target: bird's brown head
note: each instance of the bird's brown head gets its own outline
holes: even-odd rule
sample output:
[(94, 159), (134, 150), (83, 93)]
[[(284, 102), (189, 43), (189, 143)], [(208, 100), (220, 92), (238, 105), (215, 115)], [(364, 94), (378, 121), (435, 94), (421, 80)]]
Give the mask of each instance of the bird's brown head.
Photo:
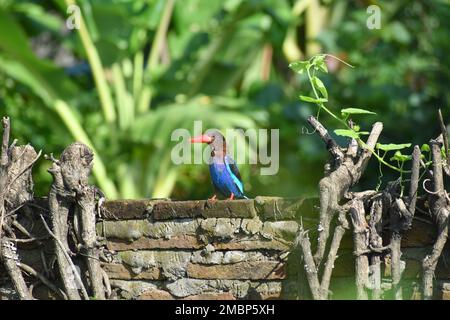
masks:
[(226, 152), (226, 141), (224, 137), (220, 132), (215, 130), (203, 135), (192, 138), (190, 139), (191, 143), (206, 143), (211, 146), (212, 151), (211, 155), (213, 156), (219, 152), (219, 153), (223, 152), (224, 155)]

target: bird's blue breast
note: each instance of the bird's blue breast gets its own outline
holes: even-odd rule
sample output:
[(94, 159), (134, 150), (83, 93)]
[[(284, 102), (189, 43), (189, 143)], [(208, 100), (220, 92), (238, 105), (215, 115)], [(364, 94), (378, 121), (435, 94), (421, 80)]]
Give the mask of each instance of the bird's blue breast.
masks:
[(216, 161), (213, 159), (212, 163), (209, 165), (211, 178), (214, 185), (217, 190), (223, 195), (230, 198), (232, 192), (236, 198), (244, 198), (242, 182), (232, 173), (229, 166), (226, 162)]

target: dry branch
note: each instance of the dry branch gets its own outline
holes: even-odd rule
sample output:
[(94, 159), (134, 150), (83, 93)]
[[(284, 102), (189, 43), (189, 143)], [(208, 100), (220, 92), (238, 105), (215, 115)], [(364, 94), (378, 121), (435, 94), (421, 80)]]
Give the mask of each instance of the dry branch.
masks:
[[(52, 156), (48, 158), (54, 163), (49, 171), (53, 176), (54, 180), (49, 196), (49, 203), (57, 257), (61, 277), (69, 299), (80, 299), (78, 288), (82, 290), (83, 295), (86, 300), (88, 296), (78, 273), (74, 268), (69, 254), (74, 255), (71, 251), (68, 244), (68, 235), (77, 233), (78, 237), (74, 236), (74, 241), (80, 241), (79, 247), (88, 267), (89, 278), (93, 294), (97, 299), (105, 299), (105, 288), (103, 284), (103, 276), (99, 261), (99, 252), (95, 227), (96, 217), (96, 188), (87, 184), (93, 165), (93, 151), (82, 143), (73, 143), (64, 150), (59, 161)], [(73, 212), (73, 219), (72, 224), (75, 230), (69, 229), (71, 212)]]
[(67, 297), (64, 292), (55, 286), (49, 279), (39, 272), (38, 272), (30, 266), (27, 265), (23, 263), (21, 263), (19, 267), (27, 273), (36, 277), (50, 289), (62, 298), (62, 299), (67, 300)]
[(390, 208), (391, 238), (390, 242), (392, 278), (392, 284), (395, 300), (403, 300), (403, 291), (400, 283), (402, 275), (402, 271), (401, 250), (401, 242), (403, 233), (411, 228), (416, 206), (419, 175), (419, 169), (421, 152), (418, 146), (416, 144), (412, 156), (412, 170), (409, 191), (409, 200), (405, 201), (398, 192), (400, 191), (393, 188), (390, 190), (391, 202)]
[(99, 250), (97, 242), (97, 238), (95, 225), (96, 221), (95, 212), (95, 200), (96, 188), (92, 186), (87, 186), (78, 192), (77, 201), (79, 208), (75, 213), (80, 215), (81, 227), (82, 250), (86, 258), (85, 258), (88, 269), (91, 284), (94, 295), (97, 299), (105, 299), (105, 289), (103, 285), (103, 277), (99, 259)]
[(428, 196), (428, 202), (431, 212), (432, 217), (438, 228), (438, 236), (432, 250), (431, 254), (426, 256), (423, 261), (423, 298), (428, 300), (432, 298), (433, 294), (433, 281), (435, 270), (448, 236), (449, 222), (450, 205), (448, 201), (449, 197), (444, 187), (443, 172), (443, 161), (441, 153), (441, 143), (438, 139), (430, 141), (430, 145), (433, 164), (432, 166), (433, 174), (433, 190)]
[[(54, 247), (58, 265), (59, 272), (66, 294), (70, 300), (80, 300), (81, 298), (77, 288), (78, 287), (76, 281), (77, 271), (72, 268), (72, 263), (69, 252), (71, 253), (67, 240), (68, 228), (68, 220), (69, 210), (72, 204), (70, 197), (71, 192), (68, 193), (65, 188), (63, 180), (62, 171), (59, 162), (54, 161), (52, 166), (48, 171), (53, 175), (53, 183), (50, 190), (48, 200), (51, 219), (52, 231), (48, 230), (54, 239)], [(45, 221), (43, 219), (44, 225), (46, 225)]]
[(366, 221), (365, 216), (364, 205), (361, 200), (355, 200), (350, 210), (350, 214), (353, 226), (354, 254), (356, 257), (355, 264), (357, 295), (357, 300), (367, 300), (368, 298), (367, 288), (369, 287), (369, 262), (367, 254), (367, 250), (369, 243), (369, 227)]
[(382, 298), (381, 279), (381, 252), (378, 251), (383, 247), (381, 234), (382, 230), (382, 223), (383, 201), (381, 196), (379, 196), (375, 199), (374, 199), (371, 205), (369, 225), (369, 248), (373, 251), (370, 256), (369, 279), (369, 284), (372, 291), (372, 300), (379, 300)]
[(355, 153), (350, 147), (346, 155), (328, 134), (327, 130), (313, 116), (309, 116), (308, 121), (318, 133), (321, 138), (324, 142), (332, 157), (330, 161), (331, 172), (319, 181), (320, 211), (320, 233), (317, 250), (314, 256), (316, 265), (319, 266), (324, 255), (326, 246), (330, 233), (330, 225), (335, 213), (341, 210), (339, 203), (352, 186), (358, 182), (366, 167), (379, 136), (382, 130), (382, 123), (379, 122), (375, 123), (369, 136), (366, 144), (368, 148), (361, 148)]
[(304, 262), (305, 263), (304, 267), (306, 274), (307, 279), (312, 296), (314, 300), (322, 300), (321, 288), (318, 275), (318, 271), (311, 253), (311, 244), (308, 236), (308, 232), (300, 228), (297, 234), (296, 241), (296, 245), (299, 246), (302, 250)]
[(4, 264), (8, 274), (12, 281), (20, 299), (32, 300), (32, 296), (23, 277), (20, 267), (20, 262), (16, 252), (17, 249), (14, 243), (5, 237), (4, 232), (8, 231), (13, 239), (15, 236), (11, 228), (14, 221), (14, 216), (17, 210), (22, 207), (33, 198), (33, 183), (31, 173), (32, 166), (41, 154), (36, 154), (35, 150), (29, 145), (21, 146), (16, 146), (16, 139), (9, 147), (10, 129), (10, 119), (5, 116), (2, 120), (3, 133), (2, 140), (0, 167), (0, 257)]
[[(366, 167), (382, 129), (382, 123), (376, 123), (373, 127), (365, 148), (359, 147), (357, 141), (353, 139), (349, 144), (347, 150), (342, 149), (332, 138), (320, 122), (311, 115), (307, 120), (324, 143), (331, 156), (330, 160), (326, 167), (325, 177), (319, 182), (320, 210), (319, 236), (315, 255), (311, 255), (311, 244), (304, 230), (300, 228), (297, 237), (297, 242), (302, 251), (305, 262), (305, 270), (312, 295), (314, 299), (328, 299), (330, 281), (339, 246), (348, 224), (345, 215), (348, 209), (362, 203), (361, 199), (373, 196), (373, 192), (364, 193), (360, 198), (350, 192), (350, 188), (358, 182)], [(335, 229), (321, 279), (318, 274), (325, 251), (330, 232), (331, 221), (336, 213), (339, 213), (339, 223)], [(343, 206), (339, 204), (346, 196), (355, 197), (356, 201), (352, 200)]]
[(441, 110), (440, 108), (438, 111), (438, 118), (442, 136), (444, 149), (446, 157), (446, 163), (443, 167), (444, 171), (446, 175), (450, 176), (450, 159), (449, 150), (448, 135), (447, 128), (444, 122)]

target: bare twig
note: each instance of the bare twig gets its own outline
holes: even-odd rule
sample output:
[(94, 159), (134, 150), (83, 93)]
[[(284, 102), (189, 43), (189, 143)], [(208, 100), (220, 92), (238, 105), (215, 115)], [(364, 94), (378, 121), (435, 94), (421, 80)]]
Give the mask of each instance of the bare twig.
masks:
[(31, 169), (31, 168), (34, 164), (40, 157), (42, 152), (42, 150), (40, 150), (36, 157), (25, 167), (24, 166), (23, 170), (13, 177), (7, 186), (7, 188), (8, 188), (19, 178), (26, 172)]
[(414, 148), (412, 156), (412, 169), (410, 186), (409, 193), (409, 202), (408, 209), (412, 216), (414, 216), (416, 206), (417, 198), (418, 185), (419, 181), (420, 167), (420, 160), (421, 154), (420, 149), (418, 145), (417, 144)]
[[(20, 207), (32, 198), (32, 188), (31, 169), (33, 162), (31, 158), (37, 154), (31, 146), (15, 147), (16, 139), (9, 148), (10, 128), (10, 119), (5, 116), (2, 120), (3, 132), (1, 149), (0, 170), (0, 258), (3, 262), (9, 276), (15, 287), (20, 299), (31, 300), (32, 297), (19, 267), (20, 263), (19, 257), (16, 253), (17, 249), (14, 242), (7, 239), (3, 233), (9, 234), (12, 239), (16, 237), (11, 227), (13, 220), (9, 213), (15, 209)], [(17, 172), (20, 172), (20, 177), (14, 178)]]
[(40, 213), (40, 217), (46, 230), (53, 238), (59, 246), (67, 261), (71, 269), (73, 275), (76, 281), (82, 292), (85, 299), (88, 300), (90, 299), (79, 274), (68, 253), (66, 250), (64, 245), (56, 236), (50, 229), (43, 216)]
[(367, 255), (362, 252), (367, 251), (369, 231), (367, 223), (365, 219), (365, 214), (363, 202), (359, 200), (353, 202), (353, 205), (350, 210), (351, 219), (354, 229), (353, 233), (355, 258), (356, 285), (357, 289), (357, 300), (367, 300), (368, 298), (367, 290), (369, 282), (369, 263)]
[(372, 203), (370, 212), (369, 229), (370, 233), (369, 240), (369, 248), (371, 252), (370, 258), (369, 279), (370, 286), (372, 290), (372, 300), (380, 300), (382, 296), (381, 281), (381, 253), (388, 248), (383, 247), (381, 233), (382, 229), (381, 225), (382, 213), (382, 197), (378, 196)]
[(429, 194), (428, 201), (433, 220), (434, 220), (438, 227), (438, 236), (432, 250), (431, 254), (426, 256), (422, 262), (424, 272), (423, 277), (423, 299), (431, 299), (433, 295), (433, 283), (434, 273), (438, 262), (448, 237), (449, 219), (450, 209), (448, 199), (448, 195), (444, 188), (443, 171), (443, 166), (441, 152), (441, 144), (438, 139), (430, 141), (431, 152), (433, 164), (433, 193)]
[(343, 152), (339, 146), (329, 134), (327, 130), (315, 117), (311, 116), (307, 118), (307, 120), (318, 134), (324, 143), (327, 149), (336, 161), (336, 166), (340, 165), (340, 163), (342, 163), (344, 156)]
[(338, 258), (337, 253), (342, 239), (345, 233), (346, 229), (341, 225), (336, 227), (331, 244), (326, 263), (325, 264), (324, 270), (321, 282), (320, 289), (321, 293), (325, 298), (328, 297), (330, 282), (335, 261)]
[(94, 295), (97, 299), (105, 299), (105, 292), (103, 284), (103, 280), (104, 276), (102, 276), (101, 268), (99, 260), (99, 250), (97, 246), (97, 239), (95, 223), (96, 223), (95, 212), (95, 188), (87, 185), (82, 192), (79, 192), (79, 196), (77, 198), (77, 203), (80, 209), (75, 213), (80, 215), (82, 240), (83, 244), (82, 251), (86, 258), (86, 263), (88, 267), (89, 275), (92, 288)]
[(319, 266), (324, 255), (326, 246), (330, 232), (330, 224), (336, 212), (346, 209), (339, 205), (344, 195), (348, 193), (350, 188), (358, 182), (363, 173), (372, 154), (372, 149), (374, 148), (383, 127), (380, 122), (375, 123), (369, 136), (365, 148), (360, 149), (357, 153), (357, 157), (353, 155), (354, 153), (343, 155), (341, 150), (332, 139), (327, 137), (328, 134), (321, 124), (312, 115), (308, 120), (318, 131), (327, 148), (333, 157), (331, 161), (331, 172), (319, 181), (320, 205), (320, 234), (316, 252), (314, 256), (316, 265)]
[(43, 283), (54, 292), (59, 295), (62, 299), (67, 300), (67, 295), (61, 290), (54, 285), (52, 283), (49, 279), (42, 274), (38, 272), (30, 266), (26, 264), (22, 263), (18, 266), (23, 270), (29, 274), (34, 276), (38, 278)]
[(296, 240), (296, 244), (300, 246), (302, 250), (305, 265), (304, 266), (305, 271), (310, 290), (314, 300), (322, 300), (321, 289), (318, 277), (318, 272), (313, 257), (311, 253), (311, 246), (307, 231), (305, 231), (301, 228), (297, 234)]
[(2, 121), (3, 131), (2, 147), (1, 152), (1, 166), (3, 167), (7, 165), (9, 161), (8, 150), (10, 131), (10, 119), (7, 117), (3, 117)]
[(439, 123), (441, 131), (443, 142), (446, 158), (446, 164), (443, 168), (446, 175), (450, 176), (450, 159), (449, 150), (448, 135), (447, 128), (444, 122), (441, 110), (442, 109), (438, 109), (438, 113)]
[(32, 296), (31, 296), (27, 286), (21, 272), (19, 268), (20, 263), (16, 251), (17, 250), (13, 242), (2, 239), (0, 242), (0, 251), (2, 258), (3, 262), (21, 300), (32, 300)]

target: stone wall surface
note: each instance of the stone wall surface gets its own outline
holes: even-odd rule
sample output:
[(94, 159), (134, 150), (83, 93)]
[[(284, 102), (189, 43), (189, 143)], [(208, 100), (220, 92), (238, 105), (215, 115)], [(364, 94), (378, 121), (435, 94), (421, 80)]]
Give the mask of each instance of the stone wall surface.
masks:
[[(298, 251), (293, 243), (299, 223), (310, 230), (311, 239), (315, 239), (318, 213), (317, 199), (290, 199), (258, 197), (252, 200), (219, 201), (213, 204), (203, 201), (133, 200), (110, 201), (106, 203), (105, 220), (97, 224), (98, 234), (106, 238), (106, 246), (115, 253), (113, 260), (103, 265), (122, 298), (133, 299), (297, 299), (308, 298), (308, 292)], [(421, 271), (421, 260), (429, 252), (435, 236), (435, 230), (432, 223), (426, 219), (418, 217), (414, 222), (413, 229), (404, 236), (402, 258), (406, 263), (404, 289), (412, 298), (418, 295)], [(354, 257), (351, 231), (348, 231), (343, 240), (334, 272), (331, 288), (336, 298), (354, 299)], [(437, 270), (437, 279), (450, 280), (450, 271), (441, 263)], [(448, 297), (448, 285), (440, 285), (441, 298)], [(388, 262), (384, 272), (386, 280), (384, 285), (389, 286), (390, 271)]]
[(114, 252), (112, 262), (102, 264), (111, 279), (112, 286), (116, 288), (119, 296), (129, 299), (260, 299), (281, 298), (283, 291), (295, 296), (297, 287), (293, 281), (289, 287), (287, 263), (298, 226), (299, 211), (313, 211), (313, 202), (306, 200), (289, 200), (278, 198), (259, 198), (252, 200), (218, 201), (214, 203), (203, 201), (131, 200), (110, 201), (106, 203), (104, 215), (105, 219), (97, 224), (98, 234), (105, 239), (107, 248)]
[[(269, 197), (258, 197), (250, 200), (219, 201), (212, 203), (206, 201), (134, 200), (107, 201), (97, 226), (97, 233), (109, 252), (106, 262), (102, 262), (102, 266), (110, 278), (111, 285), (117, 298), (134, 299), (308, 299), (309, 295), (300, 255), (293, 242), (300, 222), (307, 229), (314, 244), (317, 235), (318, 209), (317, 199), (288, 199)], [(426, 217), (417, 216), (410, 231), (403, 237), (402, 258), (406, 264), (403, 287), (407, 298), (418, 298), (421, 270), (421, 261), (430, 250), (436, 233), (434, 226)], [(335, 299), (354, 299), (354, 261), (351, 229), (344, 236), (334, 270), (331, 288)], [(436, 272), (437, 284), (437, 298), (450, 300), (450, 270), (442, 258)], [(45, 272), (40, 251), (24, 246), (19, 249), (20, 258), (40, 272)], [(383, 286), (389, 288), (390, 269), (388, 260), (383, 271)], [(51, 258), (52, 250), (50, 245), (43, 254)], [(0, 298), (7, 287), (0, 285)], [(450, 256), (448, 247), (444, 254)]]

